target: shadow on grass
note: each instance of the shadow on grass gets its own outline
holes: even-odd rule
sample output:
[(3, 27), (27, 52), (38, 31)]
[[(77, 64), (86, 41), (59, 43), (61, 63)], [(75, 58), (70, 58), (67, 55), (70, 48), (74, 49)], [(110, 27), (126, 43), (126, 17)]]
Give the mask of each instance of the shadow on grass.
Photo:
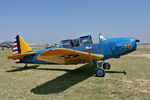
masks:
[(17, 68), (15, 69), (14, 69), (6, 71), (7, 72), (16, 72), (26, 70), (32, 69), (36, 69), (36, 68), (40, 66), (38, 65), (33, 65), (31, 66), (26, 67), (28, 68), (22, 67), (18, 67), (12, 66), (13, 68)]
[(107, 73), (116, 73), (121, 74), (121, 73), (125, 75), (126, 75), (126, 72), (124, 71), (104, 71)]
[[(94, 75), (95, 73), (95, 71), (96, 69), (94, 64), (88, 64), (84, 65), (78, 68), (73, 70), (65, 69), (57, 69), (41, 68), (37, 68), (37, 70), (45, 70), (60, 71), (64, 71), (68, 72), (64, 74), (60, 76), (58, 76), (58, 77), (43, 84), (32, 89), (31, 92), (35, 94), (45, 94), (43, 95), (58, 93), (62, 92), (67, 89), (77, 84)], [(125, 71), (106, 71), (106, 73), (123, 73), (123, 75)]]
[(41, 70), (54, 71), (64, 71), (69, 72), (67, 71), (71, 71), (73, 70), (67, 69), (60, 69), (54, 68), (56, 69), (52, 68), (38, 68), (35, 70)]
[[(95, 71), (95, 67), (94, 64), (88, 64), (84, 65), (76, 69), (72, 70), (68, 70), (64, 69), (65, 70), (59, 69), (43, 69), (46, 70), (53, 70), (62, 71), (66, 71), (68, 72), (64, 74), (60, 76), (58, 76), (58, 77), (43, 84), (32, 89), (31, 92), (37, 94), (46, 94), (44, 95), (48, 94), (59, 93), (67, 89), (80, 82), (81, 82), (86, 79), (94, 75)], [(40, 70), (42, 69), (37, 68)]]
[[(18, 67), (15, 69), (7, 71), (8, 72), (14, 72), (26, 70), (31, 69), (40, 70), (57, 71), (66, 71), (66, 73), (60, 76), (56, 77), (56, 78), (38, 86), (32, 89), (31, 92), (35, 94), (45, 94), (43, 95), (58, 93), (62, 92), (67, 89), (79, 83), (80, 82), (81, 82), (92, 76), (94, 76), (96, 68), (94, 64), (92, 62), (91, 64), (87, 64), (82, 66), (78, 68), (73, 70), (67, 69), (60, 69), (54, 68), (56, 69), (48, 68), (36, 68), (40, 65), (34, 65), (27, 68), (18, 68)], [(126, 72), (124, 71), (106, 71), (106, 73), (121, 73), (126, 74)], [(13, 65), (12, 67), (14, 67)]]

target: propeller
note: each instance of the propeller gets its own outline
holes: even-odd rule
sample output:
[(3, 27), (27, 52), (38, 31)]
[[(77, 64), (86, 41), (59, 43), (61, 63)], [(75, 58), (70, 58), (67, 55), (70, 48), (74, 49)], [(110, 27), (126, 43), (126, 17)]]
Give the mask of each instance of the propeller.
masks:
[(140, 42), (140, 40), (138, 39), (136, 39), (136, 42)]

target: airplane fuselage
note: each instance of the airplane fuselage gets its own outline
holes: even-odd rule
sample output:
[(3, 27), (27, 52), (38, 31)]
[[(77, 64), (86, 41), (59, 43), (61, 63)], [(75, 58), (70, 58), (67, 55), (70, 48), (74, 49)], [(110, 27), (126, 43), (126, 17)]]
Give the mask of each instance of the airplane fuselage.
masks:
[[(84, 52), (88, 52), (89, 51), (85, 48), (87, 47), (91, 47), (90, 52), (91, 53), (99, 55), (101, 54), (105, 56), (104, 57), (102, 60), (105, 60), (111, 58), (118, 58), (122, 55), (124, 55), (131, 52), (136, 50), (137, 47), (136, 42), (136, 38), (111, 38), (106, 40), (105, 40), (99, 43), (86, 45), (80, 46), (70, 48), (68, 49), (76, 50)], [(39, 64), (57, 64), (55, 63), (42, 61), (37, 59), (37, 56), (41, 53), (45, 51), (58, 48), (62, 48), (61, 46), (57, 46), (57, 47), (50, 48), (42, 50), (36, 51), (36, 53), (35, 54), (30, 56), (24, 57), (21, 59), (21, 63), (31, 63), (36, 64), (34, 63)]]

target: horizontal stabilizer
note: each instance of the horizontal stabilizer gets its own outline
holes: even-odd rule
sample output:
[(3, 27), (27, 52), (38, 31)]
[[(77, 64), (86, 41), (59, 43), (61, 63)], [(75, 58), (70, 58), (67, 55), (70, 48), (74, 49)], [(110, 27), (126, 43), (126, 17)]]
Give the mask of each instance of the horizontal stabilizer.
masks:
[(25, 56), (27, 56), (35, 54), (35, 52), (28, 52), (30, 53), (25, 53), (17, 54), (9, 56), (8, 55), (8, 59), (14, 59), (12, 60), (20, 59)]

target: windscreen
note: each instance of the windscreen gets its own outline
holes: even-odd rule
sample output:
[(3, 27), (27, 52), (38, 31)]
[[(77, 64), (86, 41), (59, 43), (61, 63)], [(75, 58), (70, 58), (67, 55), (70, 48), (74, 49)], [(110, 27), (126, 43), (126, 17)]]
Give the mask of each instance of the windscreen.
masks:
[(80, 45), (90, 44), (89, 37), (81, 37), (80, 40)]

